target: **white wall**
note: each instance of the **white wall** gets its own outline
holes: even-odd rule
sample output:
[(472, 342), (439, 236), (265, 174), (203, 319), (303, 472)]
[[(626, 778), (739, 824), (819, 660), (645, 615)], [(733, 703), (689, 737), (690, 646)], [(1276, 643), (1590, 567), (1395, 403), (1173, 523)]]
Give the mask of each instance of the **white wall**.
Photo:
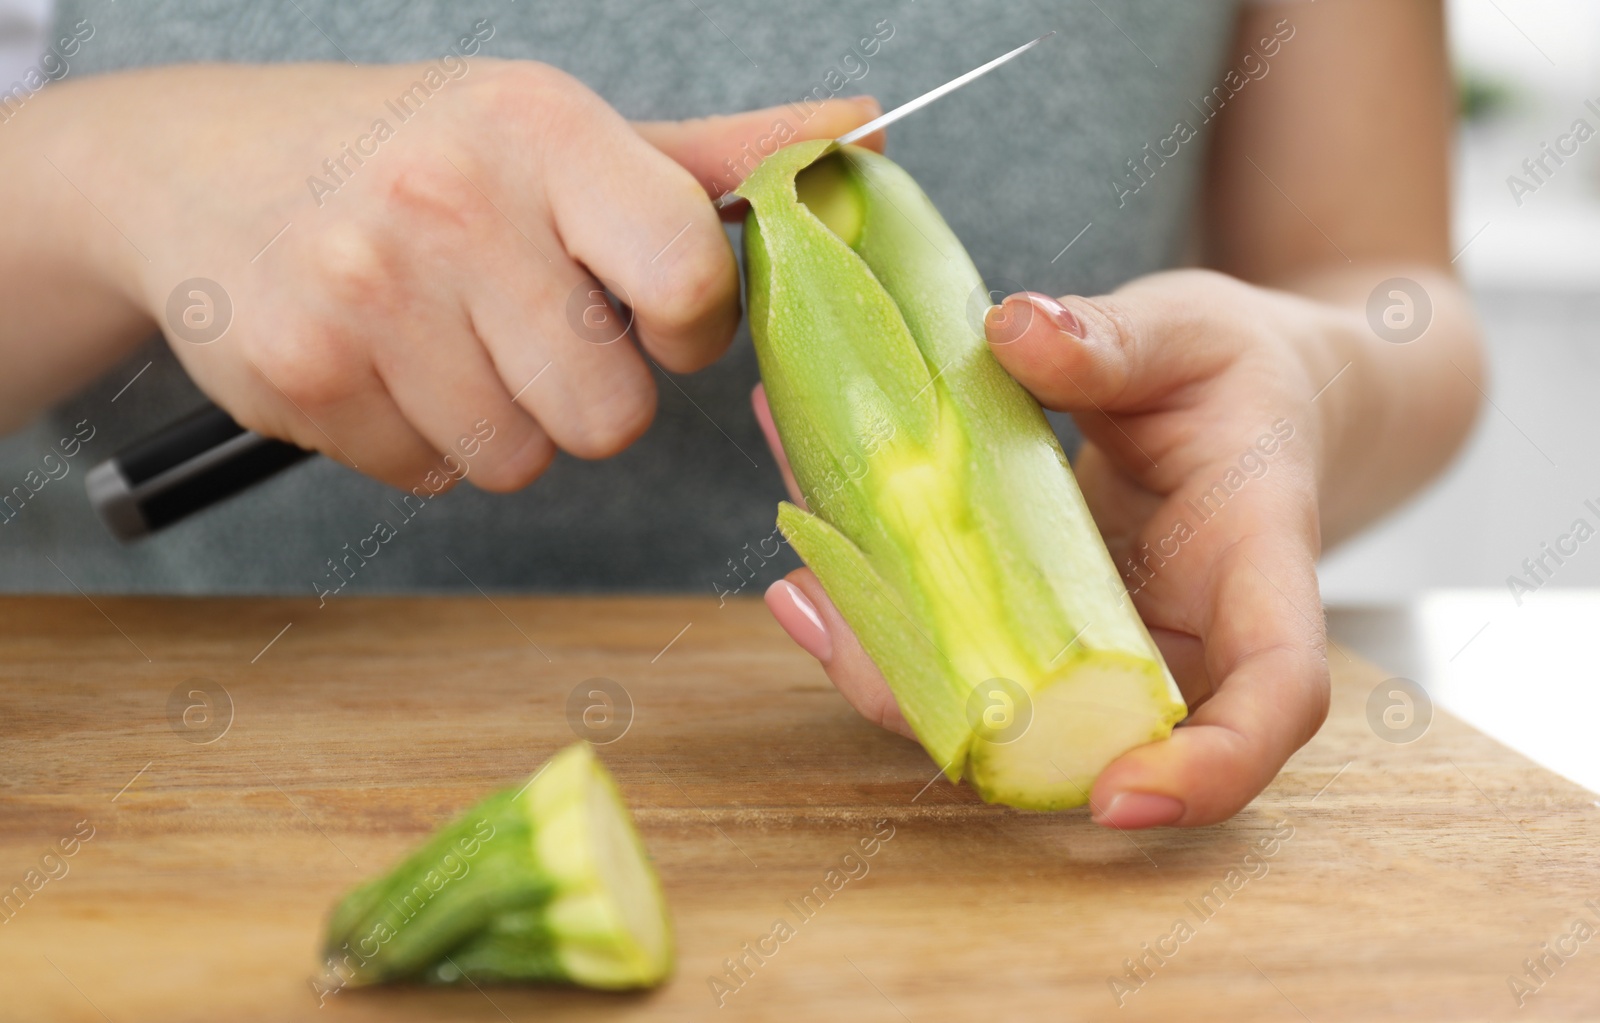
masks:
[[(1600, 508), (1600, 163), (1600, 4), (1585, 0), (1452, 0), (1449, 5), (1453, 49), (1460, 69), (1503, 82), (1514, 94), (1504, 111), (1460, 131), (1455, 202), (1457, 265), (1477, 296), (1490, 350), (1491, 400), (1463, 457), (1439, 483), (1400, 514), (1324, 558), (1323, 596), (1330, 603), (1385, 602), (1441, 586), (1506, 587), (1506, 579), (1583, 516), (1600, 529), (1600, 514), (1582, 507), (1588, 497)], [(1521, 167), (1582, 117), (1597, 135), (1537, 184), (1516, 203), (1505, 180), (1513, 173), (1534, 184)], [(1599, 538), (1583, 545), (1550, 575), (1550, 586), (1600, 586)]]
[(0, 0), (0, 92), (8, 91), (12, 85), (23, 77), (27, 69), (37, 64), (46, 47), (45, 35), (53, 6), (50, 0)]

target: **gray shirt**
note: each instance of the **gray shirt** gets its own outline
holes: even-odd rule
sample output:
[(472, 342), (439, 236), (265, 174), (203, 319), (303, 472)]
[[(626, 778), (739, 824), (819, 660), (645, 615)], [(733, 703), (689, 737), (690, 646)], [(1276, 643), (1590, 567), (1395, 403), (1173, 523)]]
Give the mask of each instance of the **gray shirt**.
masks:
[[(86, 20), (94, 31), (69, 60), (74, 77), (186, 61), (415, 61), (439, 58), (484, 18), (494, 28), (483, 54), (548, 62), (576, 75), (631, 119), (681, 118), (781, 104), (809, 95), (873, 93), (888, 109), (1053, 27), (1059, 34), (1017, 63), (894, 127), (888, 153), (918, 179), (996, 289), (1093, 294), (1176, 262), (1184, 246), (1209, 133), (1207, 98), (1225, 82), (1236, 0), (856, 4), (840, 0), (783, 6), (733, 0), (670, 0), (662, 3), (448, 2), (145, 0), (137, 4), (65, 0), (55, 37)], [(657, 380), (662, 398), (651, 430), (626, 453), (602, 463), (561, 457), (545, 476), (517, 495), (492, 495), (465, 486), (404, 510), (398, 492), (325, 459), (315, 458), (210, 511), (129, 547), (112, 541), (87, 504), (81, 480), (92, 464), (203, 402), (160, 338), (37, 425), (0, 442), (0, 492), (28, 491), (0, 516), (0, 589), (19, 591), (238, 592), (308, 595), (339, 583), (329, 569), (385, 522), (393, 533), (373, 557), (357, 559), (342, 593), (471, 588), (569, 591), (623, 589), (753, 593), (798, 562), (774, 540), (774, 512), (783, 487), (748, 406), (757, 373), (747, 329), (742, 328), (727, 357), (701, 374)], [(879, 36), (877, 52), (864, 56), (859, 39)]]

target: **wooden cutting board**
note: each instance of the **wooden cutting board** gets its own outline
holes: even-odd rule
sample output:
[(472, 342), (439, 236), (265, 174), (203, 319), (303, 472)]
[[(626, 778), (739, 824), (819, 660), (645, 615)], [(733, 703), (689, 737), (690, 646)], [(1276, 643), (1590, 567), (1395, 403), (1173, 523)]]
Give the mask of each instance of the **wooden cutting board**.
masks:
[[(1600, 941), (1566, 941), (1537, 990), (1523, 966), (1585, 921), (1600, 932), (1596, 799), (1441, 713), (1421, 739), (1402, 746), (1376, 736), (1364, 708), (1384, 673), (1333, 651), (1334, 709), (1324, 730), (1244, 814), (1214, 829), (1124, 834), (1092, 826), (1083, 813), (1045, 815), (991, 807), (943, 781), (917, 747), (860, 722), (754, 602), (686, 599), (469, 599), (203, 600), (78, 598), (0, 599), (0, 894), (39, 869), (45, 883), (0, 924), (0, 1019), (9, 1020), (780, 1020), (1593, 1020), (1600, 1017)], [(342, 992), (320, 1009), (309, 984), (324, 915), (336, 898), (487, 792), (520, 780), (575, 735), (566, 709), (572, 689), (596, 676), (615, 680), (633, 701), (632, 727), (600, 752), (618, 779), (665, 882), (681, 954), (676, 976), (663, 990), (638, 996), (495, 987)], [(227, 732), (209, 743), (227, 714), (169, 717), (169, 696), (210, 685), (226, 690), (233, 708)], [(1508, 977), (1529, 987), (1519, 1009)]]

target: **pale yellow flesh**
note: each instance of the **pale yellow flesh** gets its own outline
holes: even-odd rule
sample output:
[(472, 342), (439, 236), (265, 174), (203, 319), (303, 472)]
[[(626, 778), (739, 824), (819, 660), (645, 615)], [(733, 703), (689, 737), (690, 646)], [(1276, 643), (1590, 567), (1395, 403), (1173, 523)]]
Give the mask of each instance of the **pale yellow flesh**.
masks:
[[(557, 783), (556, 772), (583, 772), (582, 784), (533, 785), (531, 792), (542, 824), (536, 835), (536, 854), (542, 867), (559, 882), (562, 892), (546, 910), (552, 927), (560, 937), (558, 948), (562, 966), (573, 981), (596, 988), (630, 988), (657, 983), (670, 969), (672, 954), (665, 899), (618, 791), (585, 744), (564, 750), (545, 770), (549, 780)], [(557, 802), (548, 803), (542, 798), (547, 792), (560, 794)]]
[(614, 900), (627, 932), (633, 939), (639, 954), (645, 963), (661, 963), (667, 959), (670, 941), (666, 926), (666, 912), (659, 884), (646, 863), (644, 852), (630, 822), (623, 816), (615, 793), (605, 779), (597, 776), (592, 780), (589, 800), (596, 856), (596, 870)]
[(1183, 712), (1167, 678), (1154, 663), (1092, 655), (1063, 671), (1063, 677), (1032, 694), (1032, 719), (1025, 733), (1011, 742), (993, 743), (974, 737), (966, 775), (986, 800), (1029, 809), (1063, 809), (1087, 804), (1094, 781), (1111, 760), (1132, 748), (1166, 737)]

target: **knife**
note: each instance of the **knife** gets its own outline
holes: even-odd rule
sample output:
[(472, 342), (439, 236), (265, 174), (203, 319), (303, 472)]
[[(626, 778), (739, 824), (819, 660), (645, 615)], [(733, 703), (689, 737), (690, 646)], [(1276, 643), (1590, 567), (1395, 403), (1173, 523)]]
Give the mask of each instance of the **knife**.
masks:
[[(893, 109), (835, 139), (835, 144), (842, 145), (854, 143), (920, 110), (1032, 49), (1056, 33), (1052, 30)], [(724, 209), (742, 199), (730, 190), (719, 197), (714, 205), (719, 209)]]
[[(91, 505), (112, 535), (124, 543), (149, 535), (220, 502), (311, 456), (314, 452), (242, 428), (221, 408), (208, 403), (192, 414), (119, 451), (91, 469), (84, 480)], [(1055, 34), (1052, 30), (891, 110), (834, 140), (841, 145), (853, 143), (927, 106), (1027, 52)], [(714, 206), (722, 210), (742, 200), (728, 191), (717, 199)]]

